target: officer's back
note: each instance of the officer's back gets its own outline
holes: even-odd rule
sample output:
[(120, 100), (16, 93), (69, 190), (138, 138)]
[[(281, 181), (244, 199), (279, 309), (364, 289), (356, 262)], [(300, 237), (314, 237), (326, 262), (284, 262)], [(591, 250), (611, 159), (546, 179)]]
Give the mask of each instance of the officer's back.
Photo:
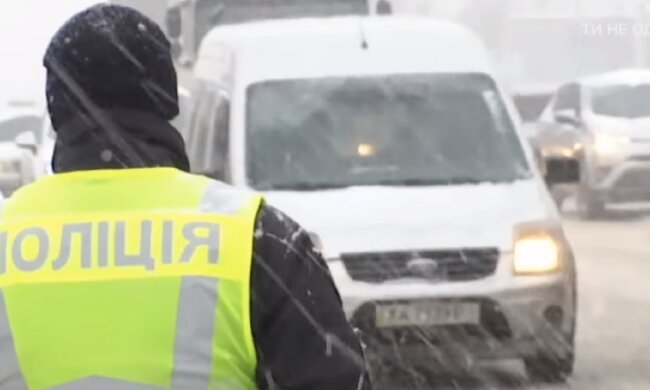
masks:
[(340, 300), (321, 256), (314, 252), (308, 236), (297, 224), (264, 203), (263, 198), (190, 173), (182, 137), (168, 122), (178, 114), (176, 78), (166, 39), (156, 24), (130, 8), (100, 5), (76, 15), (57, 32), (46, 53), (48, 109), (58, 137), (53, 160), (54, 174), (20, 190), (3, 207), (0, 222), (0, 389), (265, 389), (274, 386), (295, 389), (368, 388), (360, 346), (342, 311)]

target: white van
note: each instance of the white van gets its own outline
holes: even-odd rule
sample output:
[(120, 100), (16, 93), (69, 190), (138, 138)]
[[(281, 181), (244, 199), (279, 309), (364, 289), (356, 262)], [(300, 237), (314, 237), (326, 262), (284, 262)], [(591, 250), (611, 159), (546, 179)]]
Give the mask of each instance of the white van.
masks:
[[(216, 28), (203, 41), (196, 64), (187, 144), (194, 171), (238, 186), (262, 191), (270, 204), (279, 207), (311, 231), (322, 247), (352, 323), (362, 331), (374, 369), (389, 367), (392, 360), (409, 361), (426, 371), (437, 362), (464, 362), (471, 358), (523, 358), (531, 377), (561, 381), (572, 372), (576, 298), (574, 261), (555, 208), (522, 134), (515, 109), (494, 80), (486, 52), (477, 37), (455, 24), (423, 18), (389, 18), (373, 17), (275, 21)], [(548, 180), (574, 180), (568, 174), (552, 173)]]

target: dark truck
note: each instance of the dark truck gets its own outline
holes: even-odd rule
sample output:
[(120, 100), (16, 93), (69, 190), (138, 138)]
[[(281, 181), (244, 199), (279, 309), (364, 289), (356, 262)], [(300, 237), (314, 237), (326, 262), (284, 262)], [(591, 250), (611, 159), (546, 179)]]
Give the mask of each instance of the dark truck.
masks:
[(180, 64), (190, 66), (193, 62), (201, 41), (210, 30), (217, 26), (271, 19), (315, 17), (329, 17), (351, 15), (366, 15), (370, 14), (368, 0), (178, 0), (172, 2), (168, 8), (166, 20), (167, 32), (174, 42), (175, 53)]

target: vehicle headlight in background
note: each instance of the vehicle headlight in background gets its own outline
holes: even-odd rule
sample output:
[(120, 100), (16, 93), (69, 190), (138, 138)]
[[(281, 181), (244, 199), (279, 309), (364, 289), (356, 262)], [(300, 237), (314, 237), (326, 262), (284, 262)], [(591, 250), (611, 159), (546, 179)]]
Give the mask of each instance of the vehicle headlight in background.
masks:
[(550, 147), (546, 147), (541, 149), (541, 153), (543, 158), (575, 158), (582, 149), (583, 145), (577, 142), (570, 145), (559, 145)]
[(624, 136), (619, 135), (607, 134), (596, 134), (594, 142), (594, 148), (597, 154), (602, 155), (611, 155), (619, 153), (622, 145), (629, 142), (629, 138)]
[(557, 237), (557, 232), (542, 226), (538, 227), (522, 226), (515, 229), (515, 238), (513, 254), (514, 269), (514, 273), (520, 275), (531, 275), (549, 273), (559, 270), (561, 265), (562, 250)]
[(375, 148), (372, 144), (366, 143), (362, 143), (357, 146), (357, 152), (360, 157), (370, 157), (375, 155)]

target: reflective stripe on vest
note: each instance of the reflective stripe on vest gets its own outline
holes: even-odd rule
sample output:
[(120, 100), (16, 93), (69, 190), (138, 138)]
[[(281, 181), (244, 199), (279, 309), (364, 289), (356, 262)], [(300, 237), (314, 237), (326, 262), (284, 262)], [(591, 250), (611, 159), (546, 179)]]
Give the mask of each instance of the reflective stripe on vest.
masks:
[[(252, 255), (252, 234), (261, 198), (204, 178), (168, 171), (158, 179), (184, 186), (188, 201), (167, 200), (170, 204), (156, 204), (156, 193), (152, 193), (150, 212), (136, 212), (126, 204), (127, 213), (112, 209), (110, 215), (99, 210), (93, 215), (65, 211), (58, 221), (33, 219), (32, 215), (19, 212), (31, 198), (30, 193), (18, 194), (4, 209), (4, 218), (0, 224), (0, 390), (83, 389), (153, 389), (196, 390), (221, 388), (249, 390), (255, 388), (255, 356), (249, 314), (249, 278)], [(167, 319), (171, 311), (154, 309), (160, 304), (176, 311), (172, 323), (163, 321), (161, 347), (151, 340), (133, 340), (134, 345), (141, 344), (152, 351), (132, 351), (136, 358), (124, 354), (129, 348), (129, 340), (113, 340), (122, 347), (112, 349), (110, 340), (101, 340), (130, 330), (121, 323), (111, 324), (108, 320), (129, 322), (129, 318), (116, 318), (94, 311), (86, 318), (81, 312), (79, 320), (91, 324), (100, 319), (95, 335), (88, 329), (79, 329), (79, 342), (71, 341), (70, 353), (87, 354), (76, 359), (109, 359), (99, 355), (102, 349), (122, 353), (107, 363), (106, 371), (82, 372), (65, 364), (48, 363), (48, 359), (66, 359), (68, 351), (55, 351), (63, 343), (44, 338), (42, 349), (34, 339), (39, 337), (38, 326), (24, 307), (42, 304), (40, 292), (47, 291), (47, 297), (60, 295), (68, 300), (86, 289), (90, 295), (97, 294), (97, 301), (89, 300), (93, 304), (106, 304), (105, 310), (136, 316), (129, 308), (111, 307), (109, 291), (117, 301), (131, 291), (135, 301), (150, 302), (154, 315)], [(78, 303), (61, 302), (61, 310), (51, 310), (54, 316), (86, 308), (86, 299), (80, 295)], [(177, 296), (177, 302), (158, 303), (150, 290), (159, 287), (163, 297)], [(141, 188), (159, 185), (157, 181), (142, 177)], [(42, 326), (55, 329), (62, 326), (60, 318)], [(62, 183), (47, 183), (54, 196)], [(218, 224), (218, 240), (212, 240), (211, 229)], [(137, 361), (143, 365), (142, 373), (130, 364)], [(147, 356), (147, 352), (159, 351), (165, 357)], [(97, 343), (97, 354), (84, 343)], [(62, 327), (70, 333), (75, 319)], [(171, 342), (171, 353), (164, 352), (166, 342)], [(47, 214), (48, 210), (34, 210), (33, 215)], [(125, 301), (124, 305), (138, 309), (138, 304)], [(157, 368), (145, 367), (149, 358)], [(46, 373), (50, 366), (58, 368), (57, 372)], [(189, 196), (187, 187), (193, 187), (196, 192)], [(72, 227), (80, 238), (73, 240)], [(137, 239), (130, 237), (138, 226)], [(169, 366), (168, 373), (158, 368)], [(92, 253), (83, 246), (90, 245)], [(95, 367), (91, 360), (87, 367)], [(143, 247), (154, 248), (148, 252)]]

